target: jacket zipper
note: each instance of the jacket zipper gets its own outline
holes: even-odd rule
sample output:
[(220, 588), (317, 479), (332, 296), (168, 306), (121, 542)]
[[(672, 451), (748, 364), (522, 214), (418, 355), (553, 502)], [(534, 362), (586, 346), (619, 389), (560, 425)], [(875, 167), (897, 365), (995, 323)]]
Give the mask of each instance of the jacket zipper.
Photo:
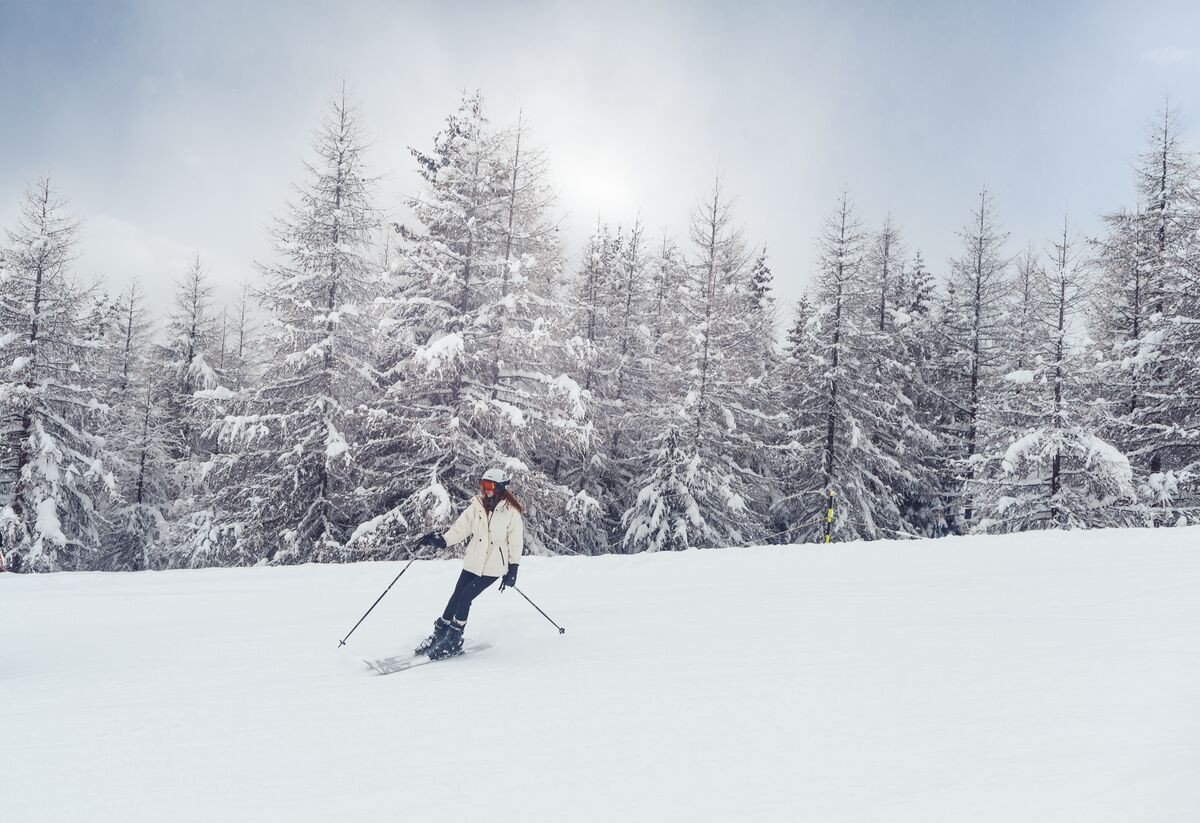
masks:
[(481, 567), (480, 576), (486, 576), (486, 565), (487, 561), (490, 556), (491, 548), (490, 521), (492, 513), (487, 512), (485, 507), (485, 522), (486, 544), (485, 555)]
[[(485, 527), (487, 544), (483, 561), (481, 568), (481, 576), (486, 576), (486, 564), (491, 552), (492, 548), (490, 528), (490, 521), (492, 516), (498, 508), (498, 506), (507, 501), (499, 501), (495, 509), (490, 513), (485, 509), (486, 526)], [(506, 569), (508, 564), (506, 558)]]

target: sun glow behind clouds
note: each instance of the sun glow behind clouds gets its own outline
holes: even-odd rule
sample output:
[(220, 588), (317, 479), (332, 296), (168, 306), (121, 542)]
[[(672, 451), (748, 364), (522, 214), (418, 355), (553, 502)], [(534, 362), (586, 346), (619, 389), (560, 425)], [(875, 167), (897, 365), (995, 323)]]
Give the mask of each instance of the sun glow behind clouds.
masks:
[[(591, 204), (593, 211), (615, 219), (626, 214), (632, 207), (636, 208), (639, 194), (630, 174), (627, 164), (623, 164), (613, 152), (590, 152), (586, 150), (557, 158), (552, 172), (560, 190), (570, 192), (570, 201)], [(573, 222), (589, 219), (590, 215), (575, 214)]]

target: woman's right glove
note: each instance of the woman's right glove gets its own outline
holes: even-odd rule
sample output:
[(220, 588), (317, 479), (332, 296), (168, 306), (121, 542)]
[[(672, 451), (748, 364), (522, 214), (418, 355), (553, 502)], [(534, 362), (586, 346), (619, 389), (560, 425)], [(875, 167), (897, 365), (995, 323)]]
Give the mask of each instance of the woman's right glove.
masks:
[(418, 546), (431, 546), (439, 550), (446, 548), (446, 541), (442, 536), (436, 532), (432, 531), (419, 538)]
[(501, 581), (500, 590), (502, 592), (508, 587), (514, 587), (516, 582), (518, 570), (518, 565), (514, 563), (509, 565), (505, 574)]

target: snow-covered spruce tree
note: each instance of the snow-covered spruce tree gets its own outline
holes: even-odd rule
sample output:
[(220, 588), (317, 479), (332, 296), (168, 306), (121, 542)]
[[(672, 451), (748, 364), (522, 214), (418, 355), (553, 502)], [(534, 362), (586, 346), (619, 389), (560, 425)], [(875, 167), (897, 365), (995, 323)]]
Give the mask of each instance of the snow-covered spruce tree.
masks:
[(468, 94), (427, 152), (413, 150), (424, 191), (410, 202), (419, 225), (398, 227), (404, 242), (390, 275), (383, 323), (388, 340), (379, 362), (384, 393), (371, 409), (367, 459), (369, 487), (378, 493), (374, 517), (356, 534), (355, 545), (364, 551), (408, 552), (415, 532), (446, 522), (477, 490), (477, 478), (488, 465), (503, 464), (512, 474), (529, 516), (528, 540), (533, 551), (578, 552), (574, 532), (596, 511), (590, 502), (550, 475), (547, 465), (556, 456), (583, 452), (590, 433), (582, 389), (567, 376), (562, 361), (570, 356), (563, 324), (569, 315), (560, 297), (561, 256), (541, 158), (522, 137), (523, 132), (493, 132), (484, 116), (481, 97)]
[[(1044, 422), (1040, 387), (1034, 384), (1033, 375), (1044, 359), (1046, 334), (1053, 332), (1047, 325), (1045, 304), (1051, 291), (1050, 276), (1035, 249), (1031, 244), (1014, 260), (1014, 272), (998, 336), (1000, 342), (996, 365), (998, 374), (1006, 375), (1004, 379), (994, 381), (981, 399), (980, 432), (986, 430), (987, 446), (980, 446), (979, 452), (985, 459), (994, 458), (996, 448), (1007, 449), (1012, 433), (1033, 430)], [(1073, 276), (1079, 290), (1084, 288), (1085, 273), (1078, 271)], [(975, 482), (966, 492), (987, 487), (987, 483)], [(1069, 265), (1076, 266), (1076, 261), (1072, 258)], [(986, 435), (980, 434), (981, 444)]]
[(905, 394), (905, 385), (912, 377), (900, 370), (894, 352), (895, 336), (880, 332), (878, 279), (870, 275), (863, 263), (866, 240), (847, 195), (843, 195), (820, 237), (821, 258), (814, 291), (814, 310), (806, 328), (807, 339), (803, 348), (813, 360), (821, 378), (795, 390), (799, 403), (821, 409), (816, 431), (821, 445), (815, 461), (804, 467), (796, 487), (809, 494), (809, 505), (802, 510), (796, 527), (802, 538), (817, 539), (824, 533), (827, 493), (834, 493), (835, 515), (831, 533), (835, 540), (873, 539), (918, 533), (918, 526), (908, 520), (900, 503), (905, 495), (921, 490), (926, 482), (922, 463), (912, 457), (931, 444), (932, 437), (921, 424), (912, 400)]
[(753, 367), (762, 342), (754, 319), (745, 309), (751, 298), (750, 255), (717, 179), (710, 195), (695, 208), (690, 229), (693, 252), (688, 269), (690, 284), (685, 312), (690, 337), (675, 392), (660, 397), (661, 423), (637, 485), (638, 497), (623, 517), (626, 546), (635, 552), (681, 549), (693, 546), (738, 544), (762, 538), (769, 497), (766, 478), (752, 469), (752, 452), (766, 447), (760, 434), (766, 403), (760, 386), (746, 380), (745, 370)]
[[(944, 306), (942, 325), (947, 344), (946, 361), (938, 366), (944, 394), (955, 414), (943, 422), (940, 435), (949, 440), (950, 466), (964, 483), (974, 478), (980, 450), (979, 431), (980, 415), (986, 394), (996, 385), (1003, 358), (1002, 342), (1006, 304), (1011, 284), (1007, 274), (1009, 260), (1004, 250), (1008, 235), (999, 229), (991, 197), (985, 188), (969, 221), (959, 233), (963, 246), (959, 256), (952, 260), (948, 284), (952, 298)], [(964, 494), (957, 509), (963, 529), (970, 529), (976, 519), (976, 508), (968, 493)]]
[(154, 393), (139, 407), (146, 430), (137, 433), (139, 442), (143, 437), (151, 455), (160, 445), (165, 451), (169, 465), (170, 509), (166, 515), (167, 533), (161, 540), (156, 565), (163, 567), (203, 565), (217, 561), (201, 559), (195, 549), (198, 530), (196, 522), (212, 522), (212, 497), (202, 484), (208, 468), (208, 459), (216, 447), (215, 438), (210, 434), (211, 412), (201, 395), (218, 389), (220, 376), (214, 367), (218, 352), (217, 321), (213, 305), (213, 285), (198, 254), (177, 284), (173, 308), (151, 356), (146, 388)]
[(1128, 416), (1137, 409), (1143, 386), (1141, 370), (1120, 368), (1128, 345), (1140, 340), (1150, 313), (1147, 307), (1147, 280), (1151, 248), (1149, 224), (1140, 210), (1131, 213), (1123, 210), (1103, 216), (1107, 231), (1095, 244), (1096, 284), (1093, 298), (1090, 302), (1088, 324), (1090, 335), (1096, 346), (1096, 356), (1107, 373), (1099, 391), (1104, 428), (1123, 449), (1131, 445), (1124, 442), (1129, 423)]
[(809, 535), (818, 495), (810, 489), (798, 488), (794, 478), (809, 476), (820, 461), (820, 410), (812, 403), (819, 391), (815, 386), (824, 382), (824, 371), (808, 328), (816, 312), (810, 295), (804, 292), (795, 304), (785, 342), (784, 358), (780, 369), (781, 397), (785, 416), (777, 455), (775, 501), (772, 506), (769, 532), (782, 537), (788, 542), (797, 542)]
[(675, 242), (664, 230), (661, 246), (657, 251), (650, 266), (651, 291), (649, 298), (651, 305), (649, 311), (651, 345), (655, 362), (660, 365), (672, 361), (667, 349), (679, 343), (686, 327), (682, 321), (683, 307), (686, 301), (687, 269), (681, 253)]
[(113, 302), (109, 324), (106, 329), (109, 348), (107, 390), (114, 395), (124, 394), (145, 369), (150, 355), (154, 329), (146, 305), (145, 293), (136, 279)]
[[(500, 443), (510, 458), (516, 458), (531, 469), (523, 489), (535, 533), (542, 544), (557, 552), (597, 553), (608, 549), (603, 503), (576, 483), (566, 482), (553, 472), (560, 456), (577, 459), (597, 450), (586, 394), (570, 375), (578, 365), (578, 353), (571, 337), (570, 286), (565, 271), (554, 193), (549, 182), (549, 164), (543, 152), (531, 144), (523, 118), (519, 117), (516, 127), (501, 133), (499, 196), (504, 223), (499, 302), (480, 324), (480, 331), (497, 341), (492, 403), (522, 410), (526, 425), (511, 431), (512, 441)], [(632, 357), (631, 345), (625, 355)]]
[(620, 519), (636, 493), (635, 483), (647, 446), (647, 409), (652, 403), (656, 373), (651, 358), (658, 284), (651, 277), (658, 262), (651, 259), (643, 226), (638, 219), (629, 230), (600, 224), (585, 249), (577, 280), (575, 300), (575, 349), (580, 353), (577, 379), (590, 397), (590, 416), (594, 426), (593, 449), (573, 461), (559, 461), (555, 475), (596, 501), (603, 513), (602, 532), (589, 542), (598, 550), (609, 551), (623, 549)]
[(36, 572), (88, 568), (100, 543), (101, 512), (113, 486), (109, 455), (100, 431), (108, 409), (98, 398), (94, 369), (98, 356), (96, 303), (69, 275), (79, 227), (45, 177), (30, 187), (23, 201), (18, 225), (7, 233), (8, 248), (0, 260), (0, 450), (0, 548), (12, 570)]
[[(359, 407), (372, 395), (371, 340), (379, 275), (372, 265), (371, 237), (378, 220), (372, 201), (371, 181), (365, 174), (364, 146), (355, 109), (343, 89), (319, 124), (314, 143), (315, 162), (305, 164), (308, 175), (286, 217), (277, 221), (273, 234), (280, 261), (261, 267), (264, 283), (258, 296), (266, 315), (264, 335), (272, 355), (272, 368), (248, 400), (244, 413), (226, 414), (215, 426), (221, 450), (211, 458), (206, 478), (209, 487), (218, 489), (213, 515), (224, 532), (207, 546), (218, 554), (229, 553), (247, 563), (262, 558), (278, 563), (338, 560), (365, 504), (359, 493)], [(238, 405), (232, 392), (207, 398), (218, 405)], [(211, 524), (200, 522), (200, 535), (211, 535)]]
[(140, 287), (135, 281), (115, 299), (104, 339), (108, 353), (102, 386), (112, 414), (108, 418), (105, 436), (115, 468), (116, 494), (105, 514), (102, 557), (97, 566), (108, 570), (142, 570), (161, 566), (167, 532), (167, 513), (176, 494), (173, 470), (175, 464), (170, 457), (172, 439), (162, 400), (167, 395), (157, 384), (163, 377), (150, 366), (153, 329)]
[(966, 533), (967, 527), (962, 518), (963, 446), (966, 430), (964, 408), (960, 401), (969, 395), (971, 372), (962, 368), (962, 355), (957, 343), (946, 331), (950, 323), (962, 319), (962, 305), (957, 288), (952, 280), (948, 280), (943, 290), (932, 293), (928, 314), (909, 331), (921, 340), (924, 353), (921, 370), (925, 376), (925, 393), (918, 404), (922, 418), (939, 439), (932, 458), (935, 471), (933, 507), (944, 521), (944, 533)]
[(904, 533), (933, 534), (943, 495), (939, 481), (939, 441), (933, 433), (936, 427), (934, 392), (929, 383), (933, 330), (928, 318), (934, 283), (918, 253), (910, 273), (901, 229), (889, 214), (878, 232), (870, 238), (864, 263), (866, 284), (876, 309), (874, 328), (863, 332), (877, 338), (870, 347), (876, 379), (907, 411), (893, 419), (895, 430), (877, 432), (873, 438), (886, 450), (894, 450), (896, 458), (906, 466), (907, 475), (899, 492), (900, 520), (905, 523)]
[(865, 258), (863, 262), (866, 277), (877, 302), (877, 328), (881, 333), (892, 326), (892, 317), (889, 311), (897, 308), (894, 302), (889, 303), (889, 299), (894, 297), (897, 286), (905, 276), (905, 257), (900, 231), (889, 214), (878, 232), (869, 240)]
[(751, 319), (752, 329), (759, 336), (756, 369), (764, 374), (777, 366), (780, 361), (781, 354), (775, 335), (778, 319), (776, 312), (774, 289), (774, 274), (768, 262), (767, 248), (764, 244), (750, 269), (746, 309)]
[(580, 268), (577, 278), (575, 305), (575, 329), (581, 369), (579, 381), (584, 390), (592, 393), (604, 378), (608, 368), (605, 358), (607, 352), (603, 342), (611, 327), (616, 291), (617, 261), (622, 241), (621, 232), (614, 233), (610, 226), (598, 221), (596, 229), (582, 251)]
[(200, 258), (197, 254), (192, 264), (177, 285), (173, 309), (165, 329), (165, 337), (156, 354), (155, 371), (161, 376), (159, 401), (162, 405), (171, 429), (169, 446), (172, 459), (179, 462), (203, 457), (205, 450), (200, 443), (206, 428), (203, 412), (196, 407), (195, 392), (216, 388), (220, 378), (212, 363), (217, 347), (217, 321), (213, 309), (213, 286)]
[[(1070, 339), (1084, 310), (1091, 284), (1087, 268), (1082, 264), (1066, 218), (1061, 233), (1052, 245), (1049, 263), (1044, 268), (1025, 257), (1020, 261), (1016, 307), (1008, 340), (1027, 343), (1028, 352), (1011, 351), (1011, 363), (1026, 365), (1007, 374), (1004, 380), (1029, 390), (1013, 392), (996, 391), (985, 408), (981, 428), (982, 460), (967, 492), (978, 502), (981, 519), (975, 527), (978, 531), (1005, 532), (1044, 528), (1069, 528), (1132, 525), (1145, 521), (1136, 502), (1129, 461), (1116, 448), (1099, 438), (1089, 426), (1088, 396), (1090, 392), (1087, 353)], [(1034, 330), (1020, 328), (1021, 324), (1033, 324)]]
[(1168, 106), (1160, 112), (1160, 120), (1152, 128), (1148, 147), (1135, 163), (1135, 176), (1137, 195), (1147, 223), (1150, 251), (1146, 264), (1146, 298), (1151, 313), (1165, 313), (1170, 292), (1177, 288), (1180, 271), (1178, 261), (1187, 257), (1187, 253), (1196, 242), (1195, 237), (1200, 221), (1198, 210), (1200, 183), (1194, 154), (1183, 148), (1177, 112)]
[(1149, 403), (1142, 407), (1147, 413), (1145, 417), (1134, 417), (1143, 427), (1152, 431), (1158, 448), (1151, 460), (1152, 471), (1141, 486), (1142, 495), (1151, 506), (1155, 522), (1179, 525), (1200, 522), (1200, 249), (1190, 248), (1186, 259), (1166, 282), (1162, 313), (1151, 318), (1151, 334), (1156, 328), (1162, 335), (1147, 342), (1154, 346), (1155, 376), (1148, 399), (1159, 405), (1156, 412)]
[(616, 485), (615, 472), (609, 451), (610, 435), (616, 430), (613, 419), (616, 415), (611, 395), (617, 356), (614, 341), (622, 318), (618, 309), (621, 279), (619, 270), (625, 238), (620, 228), (615, 231), (598, 219), (596, 230), (583, 250), (580, 269), (576, 277), (573, 311), (574, 318), (572, 344), (576, 357), (575, 378), (589, 400), (590, 417), (594, 425), (593, 448), (573, 459), (571, 455), (556, 455), (551, 472), (553, 477), (576, 488), (599, 506), (602, 516), (597, 529), (581, 541), (592, 551), (609, 551), (611, 527), (619, 519), (623, 501)]
[(871, 238), (864, 263), (867, 282), (873, 299), (877, 304), (875, 330), (876, 369), (881, 383), (891, 383), (899, 400), (911, 409), (911, 416), (901, 424), (916, 423), (916, 429), (877, 435), (877, 439), (897, 443), (898, 456), (907, 462), (916, 480), (903, 489), (901, 506), (905, 520), (922, 533), (930, 533), (941, 496), (936, 477), (937, 447), (931, 433), (935, 427), (935, 416), (930, 414), (933, 389), (929, 384), (933, 329), (929, 321), (934, 285), (918, 250), (910, 272), (901, 229), (889, 214), (880, 228)]
[(232, 391), (237, 392), (257, 387), (260, 382), (265, 365), (263, 353), (260, 349), (261, 343), (261, 324), (257, 314), (256, 305), (251, 284), (247, 282), (243, 285), (236, 302), (227, 313), (230, 323), (223, 370), (225, 382)]
[(1105, 366), (1104, 421), (1102, 430), (1130, 458), (1141, 497), (1151, 507), (1155, 524), (1193, 523), (1200, 512), (1200, 478), (1197, 474), (1200, 421), (1197, 409), (1195, 320), (1196, 260), (1200, 250), (1196, 232), (1200, 229), (1200, 185), (1195, 159), (1182, 146), (1175, 113), (1167, 108), (1151, 131), (1150, 144), (1135, 166), (1139, 210), (1133, 214), (1114, 215), (1108, 219), (1110, 231), (1101, 248), (1105, 279), (1098, 295), (1093, 327), (1097, 340), (1112, 343), (1100, 351)]
[(613, 367), (608, 376), (610, 386), (606, 397), (612, 404), (615, 414), (608, 419), (602, 431), (611, 458), (619, 469), (614, 477), (615, 488), (627, 488), (631, 479), (629, 459), (637, 445), (633, 411), (648, 402), (643, 390), (647, 387), (647, 353), (650, 341), (644, 314), (647, 291), (645, 230), (637, 219), (619, 248), (620, 254), (617, 260), (616, 285), (617, 311), (612, 328)]
[(214, 365), (216, 372), (222, 376), (221, 382), (235, 392), (256, 382), (257, 373), (262, 365), (262, 352), (257, 350), (261, 341), (256, 340), (259, 322), (256, 316), (254, 296), (252, 283), (247, 280), (243, 284), (235, 301), (222, 309), (215, 338)]
[(760, 445), (748, 452), (745, 467), (760, 478), (759, 488), (762, 499), (759, 510), (768, 513), (770, 523), (764, 540), (775, 543), (785, 540), (787, 526), (775, 526), (782, 486), (790, 481), (791, 419), (783, 399), (786, 383), (787, 359), (778, 342), (778, 318), (774, 293), (774, 274), (768, 263), (767, 249), (764, 244), (751, 267), (745, 305), (746, 321), (749, 337), (746, 366), (743, 372), (747, 393), (758, 405), (746, 412), (742, 425)]

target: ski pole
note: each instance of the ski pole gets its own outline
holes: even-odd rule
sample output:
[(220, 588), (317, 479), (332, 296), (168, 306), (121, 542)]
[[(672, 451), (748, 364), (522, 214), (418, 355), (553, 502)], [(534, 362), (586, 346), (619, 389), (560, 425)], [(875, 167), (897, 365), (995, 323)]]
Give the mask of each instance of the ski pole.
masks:
[(408, 569), (417, 558), (415, 555), (404, 567), (379, 597), (359, 620), (345, 637), (339, 643), (339, 648), (345, 645), (350, 636), (366, 618), (387, 593), (395, 583)]
[(517, 587), (514, 585), (510, 587), (515, 590), (554, 626), (559, 629), (559, 634), (565, 634), (565, 629), (556, 623), (539, 607)]

